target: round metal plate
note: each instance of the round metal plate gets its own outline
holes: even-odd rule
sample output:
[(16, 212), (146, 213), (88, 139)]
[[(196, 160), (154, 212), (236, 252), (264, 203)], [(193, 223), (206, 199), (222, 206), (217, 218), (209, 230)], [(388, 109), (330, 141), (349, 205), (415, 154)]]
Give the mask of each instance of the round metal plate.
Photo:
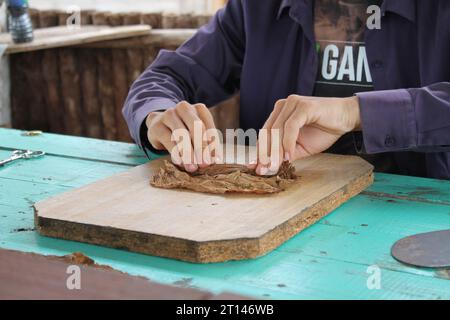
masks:
[(411, 265), (421, 267), (437, 268), (450, 267), (450, 230), (445, 230), (441, 231), (438, 231), (414, 235), (402, 239), (398, 241), (392, 246), (391, 251), (392, 256), (399, 261)]

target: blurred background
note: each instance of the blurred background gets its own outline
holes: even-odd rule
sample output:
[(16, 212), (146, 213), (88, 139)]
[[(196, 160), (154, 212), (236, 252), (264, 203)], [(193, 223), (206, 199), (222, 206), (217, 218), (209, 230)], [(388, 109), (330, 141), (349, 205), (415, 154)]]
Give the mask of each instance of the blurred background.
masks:
[[(48, 132), (128, 142), (132, 141), (121, 111), (131, 84), (153, 61), (162, 49), (174, 50), (193, 35), (201, 26), (205, 25), (218, 10), (226, 4), (226, 0), (135, 0), (131, 1), (115, 0), (29, 0), (29, 13), (35, 32), (35, 41), (21, 47), (19, 52), (5, 53), (0, 66), (0, 126), (26, 130), (39, 130)], [(221, 130), (238, 127), (239, 95), (211, 108), (217, 127)], [(120, 28), (136, 28), (151, 26), (144, 35), (128, 32), (126, 37), (107, 41), (101, 40), (105, 28), (121, 34)], [(68, 21), (73, 22), (74, 10), (79, 17), (79, 28), (68, 28)], [(72, 45), (63, 44), (68, 37), (78, 39)], [(9, 38), (4, 27), (0, 40)], [(87, 31), (92, 39), (87, 44), (84, 39)], [(61, 45), (55, 44), (55, 38), (61, 40)], [(35, 46), (37, 41), (44, 45)], [(15, 46), (10, 43), (9, 51)]]
[(138, 11), (145, 12), (160, 12), (183, 13), (195, 13), (199, 14), (212, 13), (223, 4), (223, 1), (217, 0), (135, 0), (131, 1), (117, 0), (30, 0), (32, 7), (42, 10), (57, 9), (64, 10), (69, 6), (76, 5), (85, 10), (91, 9), (118, 12)]

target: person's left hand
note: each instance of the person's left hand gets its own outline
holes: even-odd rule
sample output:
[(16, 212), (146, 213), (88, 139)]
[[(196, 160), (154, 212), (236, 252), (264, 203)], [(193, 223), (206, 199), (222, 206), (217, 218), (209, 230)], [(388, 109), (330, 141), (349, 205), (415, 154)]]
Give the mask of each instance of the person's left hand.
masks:
[(258, 136), (258, 161), (256, 165), (256, 173), (260, 175), (271, 175), (277, 173), (282, 161), (293, 161), (297, 159), (319, 153), (328, 149), (345, 133), (356, 130), (360, 130), (361, 122), (360, 117), (359, 102), (357, 96), (346, 98), (327, 98), (292, 95), (285, 99), (279, 100), (275, 105), (274, 109)]

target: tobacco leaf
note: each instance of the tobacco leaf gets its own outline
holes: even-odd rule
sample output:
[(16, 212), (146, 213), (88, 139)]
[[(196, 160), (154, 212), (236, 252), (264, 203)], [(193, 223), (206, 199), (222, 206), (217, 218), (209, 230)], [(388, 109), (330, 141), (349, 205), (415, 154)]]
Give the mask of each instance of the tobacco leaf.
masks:
[(295, 168), (289, 162), (284, 162), (281, 166), (279, 172), (275, 175), (266, 177), (256, 175), (254, 170), (250, 170), (245, 165), (231, 164), (216, 164), (200, 169), (194, 173), (188, 173), (180, 169), (173, 164), (166, 160), (163, 165), (159, 170), (151, 179), (150, 184), (155, 187), (170, 189), (186, 189), (198, 192), (205, 193), (221, 194), (230, 193), (241, 193), (268, 194), (280, 192), (284, 190), (298, 178), (295, 174)]

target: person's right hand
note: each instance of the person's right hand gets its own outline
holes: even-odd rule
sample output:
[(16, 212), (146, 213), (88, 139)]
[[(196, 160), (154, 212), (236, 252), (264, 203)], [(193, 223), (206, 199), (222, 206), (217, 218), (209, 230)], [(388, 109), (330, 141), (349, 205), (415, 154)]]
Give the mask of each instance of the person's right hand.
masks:
[[(207, 130), (215, 128), (214, 120), (210, 112), (204, 104), (196, 104), (192, 105), (184, 101), (179, 103), (176, 107), (160, 112), (151, 112), (146, 119), (146, 124), (148, 129), (147, 136), (150, 143), (156, 150), (166, 150), (170, 152), (173, 160), (178, 159), (178, 161), (173, 161), (178, 165), (183, 166), (187, 172), (194, 172), (200, 167), (205, 167), (213, 163), (214, 158), (208, 144), (211, 140), (211, 136)], [(177, 129), (186, 130), (188, 134), (184, 135), (189, 140), (188, 142), (178, 143), (172, 139), (172, 133)], [(194, 139), (194, 125), (197, 121), (197, 127), (201, 128), (201, 138), (202, 144), (194, 143), (194, 141), (198, 141), (198, 137)], [(182, 156), (190, 153), (190, 157)], [(188, 150), (179, 150), (184, 148), (190, 149)], [(207, 138), (205, 142), (203, 136)]]

